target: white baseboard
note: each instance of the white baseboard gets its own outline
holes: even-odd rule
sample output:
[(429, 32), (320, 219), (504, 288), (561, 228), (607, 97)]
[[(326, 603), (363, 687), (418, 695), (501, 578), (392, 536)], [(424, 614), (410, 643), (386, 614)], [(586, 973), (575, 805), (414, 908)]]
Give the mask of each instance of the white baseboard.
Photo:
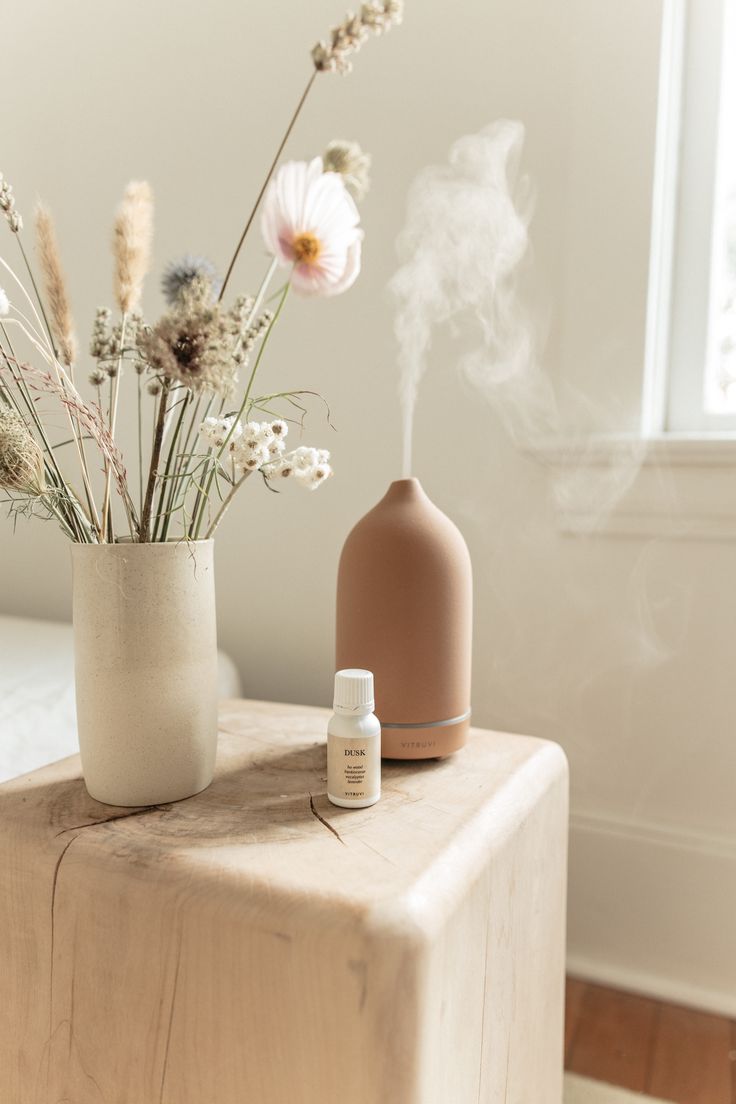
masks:
[(736, 839), (687, 831), (671, 825), (656, 825), (604, 817), (585, 812), (571, 816), (568, 969), (574, 976), (736, 1018)]
[(564, 1104), (666, 1104), (651, 1097), (635, 1093), (613, 1086), (598, 1082), (572, 1074), (566, 1074), (564, 1088)]
[(583, 957), (570, 952), (567, 957), (567, 969), (570, 976), (627, 992), (655, 998), (669, 1003), (706, 1011), (730, 1018), (736, 1018), (736, 996), (729, 996), (721, 992), (693, 986), (679, 979), (668, 978), (635, 970), (629, 970), (622, 966)]

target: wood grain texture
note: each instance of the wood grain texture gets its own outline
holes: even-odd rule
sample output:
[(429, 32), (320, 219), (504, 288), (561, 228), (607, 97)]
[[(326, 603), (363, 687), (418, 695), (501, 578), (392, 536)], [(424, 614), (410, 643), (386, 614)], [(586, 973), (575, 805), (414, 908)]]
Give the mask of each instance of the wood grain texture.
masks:
[(729, 1055), (731, 1048), (731, 1025), (729, 1021), (717, 1016), (681, 1007), (662, 1005), (659, 1010), (651, 1067), (647, 1090), (650, 1094), (678, 1104), (732, 1104), (731, 1065)]
[(208, 790), (182, 803), (138, 810), (114, 810), (89, 798), (75, 757), (0, 787), (0, 1061), (4, 1104), (291, 1104), (423, 1104), (491, 1102), (561, 1104), (561, 1080), (567, 779), (564, 757), (555, 744), (474, 730), (468, 746), (448, 761), (384, 765), (382, 802), (367, 810), (337, 810), (325, 800), (325, 710), (251, 702), (226, 704), (222, 711), (216, 780)]
[(566, 1067), (571, 1055), (576, 1033), (580, 1020), (580, 1015), (585, 993), (589, 984), (577, 978), (569, 977), (566, 980), (565, 1011), (565, 1032), (564, 1043)]
[(617, 990), (608, 989), (568, 977), (565, 1024), (566, 1050), (565, 1067), (572, 1072), (583, 1072), (591, 1079), (626, 1088), (635, 1084), (649, 1096), (679, 1104), (736, 1104), (736, 1023), (723, 1017), (688, 1008), (635, 997)]
[(638, 1092), (646, 1091), (657, 1013), (657, 1002), (647, 998), (607, 989), (593, 984), (586, 986), (580, 1006), (578, 1022), (567, 1063), (568, 1069), (572, 1072)]

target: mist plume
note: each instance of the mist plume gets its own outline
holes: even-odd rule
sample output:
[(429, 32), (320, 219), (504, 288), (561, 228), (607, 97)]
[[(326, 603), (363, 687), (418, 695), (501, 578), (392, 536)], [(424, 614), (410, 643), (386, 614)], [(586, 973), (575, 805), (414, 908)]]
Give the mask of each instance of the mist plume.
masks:
[(525, 130), (519, 122), (500, 120), (453, 143), (446, 164), (428, 166), (419, 173), (409, 191), (406, 223), (397, 243), (401, 265), (389, 284), (397, 303), (395, 331), (399, 346), (400, 394), (404, 432), (403, 468), (405, 477), (411, 474), (412, 425), (419, 384), (426, 370), (434, 330), (466, 316), (479, 333), (473, 352), (459, 357), (459, 370), (482, 389), (525, 380), (525, 391), (534, 367), (532, 328), (517, 294), (517, 273), (528, 248), (528, 226), (532, 209), (529, 180), (518, 171)]

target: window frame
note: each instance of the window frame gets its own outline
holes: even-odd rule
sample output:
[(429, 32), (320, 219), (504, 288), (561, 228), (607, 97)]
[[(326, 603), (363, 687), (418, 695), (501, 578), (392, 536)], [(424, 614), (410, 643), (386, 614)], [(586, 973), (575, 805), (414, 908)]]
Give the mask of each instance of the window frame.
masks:
[(652, 224), (641, 428), (644, 437), (684, 434), (704, 437), (736, 434), (736, 414), (712, 414), (705, 411), (705, 389), (713, 271), (713, 225), (716, 200), (724, 26), (726, 18), (736, 18), (736, 0), (664, 0), (660, 60), (657, 127), (652, 210)]

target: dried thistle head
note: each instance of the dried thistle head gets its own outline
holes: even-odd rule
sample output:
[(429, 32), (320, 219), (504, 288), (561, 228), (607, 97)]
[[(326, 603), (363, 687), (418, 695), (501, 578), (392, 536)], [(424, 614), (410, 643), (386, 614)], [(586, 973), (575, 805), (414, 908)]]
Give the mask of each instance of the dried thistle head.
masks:
[(63, 365), (70, 366), (76, 361), (77, 345), (74, 325), (53, 222), (49, 209), (43, 203), (38, 203), (35, 212), (35, 224), (38, 249), (46, 294), (49, 306), (51, 329), (58, 348), (58, 352)]
[(210, 286), (212, 299), (216, 298), (220, 290), (221, 282), (214, 264), (205, 257), (187, 254), (179, 260), (170, 262), (164, 271), (162, 278), (162, 290), (167, 303), (172, 307), (183, 291), (198, 277), (207, 281)]
[(149, 268), (153, 233), (153, 201), (152, 190), (147, 182), (131, 182), (126, 189), (115, 219), (113, 242), (113, 251), (115, 263), (114, 282), (115, 301), (123, 314), (139, 308), (144, 280)]
[(369, 154), (365, 153), (357, 142), (348, 140), (332, 140), (322, 156), (324, 172), (335, 172), (342, 176), (346, 188), (356, 201), (362, 200), (369, 191), (371, 158)]
[(380, 35), (402, 22), (404, 5), (402, 0), (373, 0), (362, 5), (359, 14), (348, 13), (343, 21), (331, 30), (328, 42), (319, 41), (311, 51), (312, 60), (317, 71), (347, 74), (352, 70), (350, 55), (357, 52), (370, 34)]
[(233, 356), (232, 321), (217, 303), (212, 302), (211, 287), (207, 281), (198, 276), (178, 297), (173, 307), (150, 329), (144, 329), (139, 336), (138, 344), (140, 355), (156, 374), (195, 390), (208, 390), (225, 395), (231, 393), (237, 381), (236, 362)]
[(43, 456), (41, 449), (30, 433), (24, 421), (15, 411), (8, 407), (0, 407), (0, 487), (37, 497), (42, 496), (46, 491)]
[(13, 194), (13, 188), (0, 172), (0, 209), (4, 214), (10, 228), (13, 233), (19, 233), (23, 226), (23, 220), (21, 216), (15, 208), (15, 198)]

